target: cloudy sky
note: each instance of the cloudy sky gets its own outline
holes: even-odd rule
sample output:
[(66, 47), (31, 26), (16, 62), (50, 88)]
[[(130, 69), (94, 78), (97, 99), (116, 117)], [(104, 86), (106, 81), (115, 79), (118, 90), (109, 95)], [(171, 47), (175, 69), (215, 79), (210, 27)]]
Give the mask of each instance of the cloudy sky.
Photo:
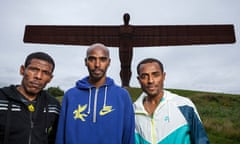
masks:
[[(53, 56), (56, 62), (56, 70), (54, 73), (55, 77), (48, 86), (58, 86), (65, 90), (75, 85), (76, 80), (80, 79), (88, 74), (86, 67), (84, 65), (84, 61), (86, 46), (73, 46), (34, 44), (29, 44), (23, 43), (23, 38), (25, 25), (123, 25), (122, 17), (125, 12), (129, 13), (131, 17), (130, 24), (135, 25), (176, 25), (209, 24), (234, 24), (236, 38), (237, 42), (233, 44), (212, 45), (179, 46), (134, 48), (134, 52), (132, 64), (132, 70), (133, 74), (131, 80), (130, 85), (134, 87), (140, 87), (136, 78), (136, 66), (141, 59), (148, 57), (153, 57), (163, 61), (167, 75), (165, 83), (165, 88), (185, 89), (218, 92), (240, 94), (240, 46), (239, 42), (240, 20), (239, 16), (240, 10), (240, 0), (143, 0), (70, 0), (66, 1), (60, 0), (43, 0), (39, 1), (27, 0), (1, 0), (0, 5), (0, 47), (1, 51), (0, 56), (0, 87), (12, 84), (19, 84), (21, 79), (19, 72), (20, 65), (24, 63), (24, 59), (30, 52), (43, 51), (48, 53)], [(120, 64), (118, 56), (118, 48), (110, 48), (110, 52), (112, 58), (111, 65), (108, 71), (108, 75), (114, 78), (115, 82), (120, 85), (120, 79), (119, 74), (120, 68)]]

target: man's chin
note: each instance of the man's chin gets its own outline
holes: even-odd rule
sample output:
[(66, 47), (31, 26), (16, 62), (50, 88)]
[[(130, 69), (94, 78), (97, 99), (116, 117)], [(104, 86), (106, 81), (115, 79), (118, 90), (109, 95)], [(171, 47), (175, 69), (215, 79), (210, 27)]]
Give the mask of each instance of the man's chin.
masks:
[(103, 73), (93, 73), (92, 76), (94, 79), (101, 79), (103, 77)]
[(28, 91), (29, 94), (33, 95), (37, 95), (42, 89), (43, 88), (30, 88)]
[(96, 82), (100, 81), (103, 77), (102, 75), (97, 75), (99, 76), (95, 75), (92, 77), (92, 80)]
[(93, 76), (96, 77), (100, 77), (104, 74), (101, 72), (97, 73), (93, 73)]
[(152, 96), (155, 95), (156, 95), (156, 91), (152, 90), (146, 90), (146, 92), (147, 94)]

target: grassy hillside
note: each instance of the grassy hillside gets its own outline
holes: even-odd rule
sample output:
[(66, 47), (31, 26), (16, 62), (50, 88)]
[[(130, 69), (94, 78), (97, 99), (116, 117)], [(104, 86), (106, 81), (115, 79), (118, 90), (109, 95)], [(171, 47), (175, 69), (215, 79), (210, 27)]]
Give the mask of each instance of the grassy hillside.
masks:
[[(208, 136), (210, 140), (211, 144), (239, 144), (240, 142), (240, 120), (239, 122), (240, 114), (240, 95), (225, 94), (219, 93), (204, 92), (196, 91), (184, 90), (170, 89), (166, 89), (168, 90), (179, 95), (183, 96), (188, 97), (193, 101), (197, 108), (203, 123), (206, 129)], [(140, 88), (128, 88), (129, 93), (131, 94), (132, 100), (134, 102), (141, 93), (142, 92)], [(59, 101), (61, 102), (62, 97), (58, 97)]]
[[(203, 123), (205, 127), (209, 137), (211, 144), (239, 144), (240, 138), (240, 121), (238, 120), (240, 117), (240, 107), (239, 109), (240, 101), (240, 95), (236, 95), (217, 93), (204, 92), (196, 91), (183, 90), (171, 89), (167, 89), (170, 91), (179, 95), (186, 96), (184, 97), (189, 97), (195, 104), (201, 117)], [(135, 101), (140, 94), (141, 93), (141, 89), (137, 88), (129, 88), (128, 90), (132, 96), (132, 100)]]

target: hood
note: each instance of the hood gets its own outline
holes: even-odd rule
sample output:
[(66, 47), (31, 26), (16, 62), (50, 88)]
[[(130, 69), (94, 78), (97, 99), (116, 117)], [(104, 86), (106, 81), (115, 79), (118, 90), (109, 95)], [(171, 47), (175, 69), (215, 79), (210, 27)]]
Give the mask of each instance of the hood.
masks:
[[(97, 95), (99, 94), (99, 90), (103, 88), (104, 89), (103, 92), (104, 98), (103, 102), (104, 101), (102, 106), (101, 106), (103, 110), (107, 109), (110, 107), (105, 104), (107, 104), (108, 88), (112, 86), (113, 85), (115, 85), (113, 79), (112, 79), (108, 77), (107, 76), (106, 81), (101, 87), (97, 88), (88, 82), (89, 76), (86, 77), (76, 82), (76, 88), (86, 91), (89, 91), (88, 102), (88, 108), (87, 112), (89, 115), (92, 111), (93, 113), (93, 122), (96, 122), (96, 114), (97, 100), (98, 102)], [(93, 98), (94, 103), (93, 110), (91, 110), (91, 102)], [(94, 88), (96, 91), (94, 95), (92, 95), (92, 92)]]
[[(17, 89), (18, 85), (11, 85), (8, 87), (4, 87), (0, 89), (0, 92), (5, 95), (5, 97), (11, 101), (11, 100), (15, 101), (19, 101), (22, 102), (21, 97), (22, 97), (20, 93)], [(41, 90), (39, 94), (39, 96), (37, 96), (37, 99), (39, 99), (39, 97), (43, 97), (47, 98), (48, 94), (49, 95), (46, 91), (42, 90)]]
[[(76, 87), (80, 89), (88, 89), (94, 87), (93, 85), (88, 82), (89, 76), (86, 77), (76, 82)], [(113, 78), (112, 80), (110, 77), (106, 77), (106, 81), (104, 85), (102, 86), (106, 86), (109, 87), (114, 84)]]
[(19, 93), (16, 88), (18, 86), (12, 85), (8, 87), (4, 87), (0, 89), (1, 92), (9, 99), (13, 100), (20, 101)]

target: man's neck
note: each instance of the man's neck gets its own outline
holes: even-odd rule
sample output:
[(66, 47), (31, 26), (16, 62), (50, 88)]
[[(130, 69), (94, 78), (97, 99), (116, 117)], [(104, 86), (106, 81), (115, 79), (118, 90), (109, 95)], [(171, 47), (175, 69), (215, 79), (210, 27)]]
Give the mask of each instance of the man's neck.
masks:
[(161, 100), (163, 96), (163, 90), (159, 95), (155, 96), (147, 96), (145, 100), (149, 103), (157, 105)]
[(105, 84), (106, 78), (105, 77), (99, 80), (95, 81), (94, 80), (89, 78), (89, 83), (93, 85), (97, 88), (98, 88)]
[(17, 89), (21, 94), (23, 97), (29, 101), (34, 101), (37, 97), (37, 95), (31, 95), (27, 94), (22, 86), (18, 86), (20, 87), (17, 87)]

